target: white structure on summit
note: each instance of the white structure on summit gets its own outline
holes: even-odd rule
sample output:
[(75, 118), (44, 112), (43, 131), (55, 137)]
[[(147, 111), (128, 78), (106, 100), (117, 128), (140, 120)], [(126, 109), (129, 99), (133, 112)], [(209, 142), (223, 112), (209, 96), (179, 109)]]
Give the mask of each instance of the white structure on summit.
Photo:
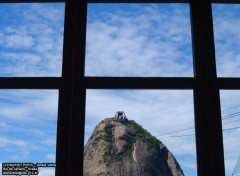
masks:
[(122, 111), (117, 111), (114, 118), (116, 119), (114, 120), (120, 121), (124, 121), (128, 120), (124, 112)]

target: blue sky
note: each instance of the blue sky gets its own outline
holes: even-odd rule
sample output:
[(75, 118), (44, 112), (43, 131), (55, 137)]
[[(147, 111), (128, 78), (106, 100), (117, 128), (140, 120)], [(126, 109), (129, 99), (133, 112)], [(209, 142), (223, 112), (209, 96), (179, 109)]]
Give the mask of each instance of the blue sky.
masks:
[[(0, 162), (31, 162), (35, 163), (48, 162), (55, 162), (56, 144), (56, 132), (57, 116), (58, 94), (58, 90), (0, 90), (0, 142), (1, 140), (0, 149)], [(42, 175), (53, 175), (55, 170), (48, 168), (39, 174)]]
[[(13, 76), (61, 76), (63, 32), (64, 16), (64, 3), (28, 4), (4, 4), (0, 3), (0, 76), (4, 76), (8, 77)], [(0, 156), (0, 162), (55, 162), (56, 144), (57, 106), (58, 106), (58, 90), (0, 90)], [(54, 168), (42, 168), (39, 175), (42, 176), (54, 176)]]
[(112, 4), (90, 4), (88, 10), (86, 66), (85, 74), (88, 76), (151, 76), (193, 76), (190, 23), (189, 8), (187, 4), (180, 4), (174, 5), (164, 4), (160, 5), (154, 4), (120, 4), (116, 5)]
[[(88, 13), (86, 59), (85, 76), (133, 76), (154, 77), (158, 76), (193, 77), (193, 67), (189, 8), (188, 4), (120, 4), (116, 5), (110, 4), (89, 4)], [(95, 126), (106, 117), (112, 117), (119, 110), (124, 110), (128, 118), (136, 121), (163, 142), (176, 157), (184, 171), (185, 175), (196, 176), (196, 154), (194, 132), (193, 92), (189, 90), (87, 90), (85, 140), (87, 140)], [(64, 3), (50, 3), (40, 4), (35, 3), (31, 4), (0, 4), (0, 77), (23, 76), (61, 76), (63, 31)], [(51, 162), (55, 160), (56, 131), (58, 96), (58, 90), (0, 90), (0, 162)], [(228, 77), (239, 77), (240, 50), (239, 46), (240, 33), (239, 14), (240, 6), (213, 4), (214, 29), (218, 76)], [(236, 159), (240, 155), (239, 129), (224, 131), (225, 164), (227, 176), (232, 174)], [(221, 91), (221, 102), (223, 118), (238, 112), (240, 108), (239, 103), (240, 91)], [(239, 127), (239, 116), (234, 116), (223, 120), (223, 128), (227, 129)], [(54, 170), (46, 169), (39, 173), (43, 176), (54, 176)]]
[[(116, 111), (124, 111), (129, 120), (134, 120), (163, 142), (174, 155), (180, 164), (186, 175), (196, 175), (196, 163), (195, 140), (194, 135), (183, 137), (169, 137), (175, 135), (175, 133), (171, 134), (171, 132), (184, 128), (194, 126), (193, 115), (193, 93), (189, 90), (184, 90), (180, 91), (176, 90), (87, 90), (86, 121), (86, 125), (85, 129), (86, 133), (86, 140), (93, 130), (96, 124), (100, 122), (105, 117), (114, 117)], [(177, 135), (194, 134), (194, 130), (190, 130), (177, 133)]]
[(222, 119), (223, 128), (224, 132), (223, 131), (224, 145), (224, 149), (225, 167), (227, 175), (230, 175), (234, 169), (237, 159), (240, 155), (240, 143), (239, 139), (240, 133), (240, 120), (239, 116), (240, 108), (239, 100), (240, 96), (240, 91), (238, 90), (231, 90), (233, 91), (225, 90), (221, 90), (220, 93), (222, 112), (223, 121)]
[(212, 8), (213, 8), (214, 31), (215, 39), (215, 46), (217, 66), (217, 70), (218, 76), (223, 77), (239, 77), (240, 75), (240, 48), (238, 47), (240, 44), (240, 28), (239, 15), (240, 5), (233, 5), (229, 4), (227, 5), (217, 4), (213, 4)]
[[(1, 67), (0, 74), (2, 76), (61, 76), (62, 51), (63, 35), (64, 11), (64, 3), (46, 4), (1, 4), (0, 14), (1, 18), (0, 23), (0, 61), (1, 59), (0, 65)], [(5, 13), (10, 11), (12, 13)]]

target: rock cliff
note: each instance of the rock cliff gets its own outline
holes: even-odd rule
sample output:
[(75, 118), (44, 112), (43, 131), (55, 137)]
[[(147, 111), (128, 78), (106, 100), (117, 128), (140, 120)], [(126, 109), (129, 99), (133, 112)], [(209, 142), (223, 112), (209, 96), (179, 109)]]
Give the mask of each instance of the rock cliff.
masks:
[(111, 118), (107, 118), (98, 124), (87, 143), (84, 150), (84, 176), (184, 176), (183, 172), (175, 158), (169, 151), (165, 145), (149, 133), (134, 121), (130, 120), (118, 121)]

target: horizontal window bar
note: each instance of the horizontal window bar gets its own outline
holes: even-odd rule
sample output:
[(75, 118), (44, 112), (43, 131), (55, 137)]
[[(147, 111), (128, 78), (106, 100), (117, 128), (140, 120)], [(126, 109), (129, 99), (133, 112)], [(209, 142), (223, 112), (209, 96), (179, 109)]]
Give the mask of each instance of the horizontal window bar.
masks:
[(240, 0), (212, 0), (212, 3), (217, 3), (230, 4), (240, 4)]
[(240, 89), (240, 78), (218, 78), (218, 85), (219, 89)]
[(86, 88), (91, 89), (112, 89), (116, 88), (137, 89), (193, 89), (194, 87), (194, 78), (151, 78), (147, 77), (141, 78), (131, 77), (125, 78), (127, 77), (85, 77), (84, 79)]
[(36, 3), (41, 2), (39, 3), (45, 2), (43, 3), (50, 2), (65, 2), (65, 0), (0, 0), (0, 3), (29, 3), (38, 2)]
[(49, 77), (47, 78), (39, 78), (25, 77), (19, 78), (13, 77), (15, 78), (0, 78), (0, 89), (36, 89), (34, 88), (43, 89), (59, 89), (61, 86), (61, 80), (62, 78)]
[(88, 3), (189, 3), (189, 0), (87, 0)]
[[(166, 77), (157, 78), (147, 77), (142, 78), (136, 77), (84, 77), (80, 83), (84, 88), (89, 89), (113, 89), (117, 88), (122, 89), (193, 89), (202, 87), (197, 82), (195, 78), (186, 78), (170, 77), (172, 78)], [(33, 89), (37, 88), (42, 89), (58, 89), (62, 87), (65, 83), (62, 78), (52, 77), (39, 77), (35, 78), (31, 77), (12, 77), (8, 78), (0, 78), (0, 89), (21, 89), (28, 88)], [(216, 83), (216, 87), (220, 89), (240, 89), (240, 78), (217, 78)]]

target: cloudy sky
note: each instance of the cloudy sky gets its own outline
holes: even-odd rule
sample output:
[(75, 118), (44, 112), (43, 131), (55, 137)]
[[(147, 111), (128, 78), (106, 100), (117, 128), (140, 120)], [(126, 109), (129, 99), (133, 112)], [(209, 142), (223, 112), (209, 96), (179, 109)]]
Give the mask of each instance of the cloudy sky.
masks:
[(87, 40), (86, 59), (86, 70), (85, 72), (87, 76), (173, 76), (193, 76), (190, 23), (189, 8), (186, 4), (177, 5), (161, 4), (163, 5), (151, 4), (127, 4), (114, 5), (110, 4), (90, 4), (88, 10)]
[(0, 14), (1, 18), (0, 23), (0, 64), (1, 68), (0, 73), (1, 76), (61, 76), (62, 51), (63, 35), (64, 11), (64, 3), (48, 4), (5, 4), (1, 3), (0, 9)]
[[(110, 4), (89, 4), (88, 9), (86, 60), (85, 76), (122, 76), (155, 77), (160, 76), (193, 77), (193, 68), (189, 8), (188, 4), (120, 4), (116, 5)], [(118, 110), (124, 111), (128, 118), (136, 121), (165, 144), (177, 159), (186, 175), (196, 176), (196, 155), (194, 131), (194, 121), (193, 94), (192, 90), (87, 90), (85, 140), (86, 141), (96, 125), (103, 119), (107, 117), (113, 117)], [(40, 4), (35, 3), (31, 4), (0, 4), (0, 76), (61, 76), (64, 7), (64, 3), (54, 3)], [(58, 90), (0, 90), (0, 162), (53, 162), (55, 158)], [(239, 77), (240, 51), (239, 47), (240, 31), (239, 16), (240, 6), (234, 5), (218, 5), (213, 5), (214, 29), (218, 76), (229, 77)], [(240, 97), (240, 91), (221, 91), (221, 101), (223, 121), (226, 176), (231, 175), (240, 152), (240, 144), (238, 138), (240, 134), (239, 126), (240, 105), (238, 101)], [(55, 170), (49, 169), (41, 170), (40, 175), (53, 176)]]
[(240, 48), (238, 47), (240, 44), (240, 24), (239, 20), (237, 20), (239, 17), (238, 11), (240, 10), (240, 5), (232, 5), (228, 4), (228, 5), (215, 4), (212, 6), (213, 10), (213, 15), (215, 42), (215, 46), (217, 66), (217, 70), (218, 76), (223, 77), (239, 77), (240, 75)]

